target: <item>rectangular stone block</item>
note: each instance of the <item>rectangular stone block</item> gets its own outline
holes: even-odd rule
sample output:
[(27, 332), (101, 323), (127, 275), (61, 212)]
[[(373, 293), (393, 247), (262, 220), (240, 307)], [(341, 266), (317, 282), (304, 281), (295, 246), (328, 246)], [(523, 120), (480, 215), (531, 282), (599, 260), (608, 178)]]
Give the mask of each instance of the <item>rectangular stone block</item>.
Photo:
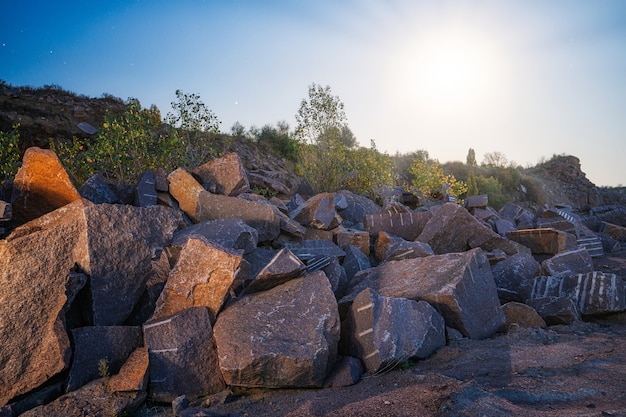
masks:
[(394, 234), (406, 240), (412, 241), (417, 238), (432, 215), (430, 212), (405, 212), (403, 213), (392, 213), (368, 214), (364, 216), (364, 225), (365, 229), (370, 235), (375, 236), (381, 231)]
[(554, 255), (569, 250), (573, 250), (578, 247), (575, 236), (564, 232), (549, 228), (540, 228), (536, 229), (524, 229), (513, 231), (506, 234), (509, 239), (526, 246), (530, 248), (533, 254), (550, 254)]

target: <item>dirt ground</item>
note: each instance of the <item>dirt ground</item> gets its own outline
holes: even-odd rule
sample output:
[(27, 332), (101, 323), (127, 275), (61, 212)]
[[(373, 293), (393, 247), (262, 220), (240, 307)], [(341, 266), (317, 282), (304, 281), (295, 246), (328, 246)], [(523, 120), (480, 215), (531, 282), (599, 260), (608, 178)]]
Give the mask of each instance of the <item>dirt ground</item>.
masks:
[[(568, 326), (551, 326), (547, 330), (518, 328), (485, 340), (463, 339), (451, 342), (428, 358), (377, 376), (366, 376), (358, 383), (350, 387), (313, 390), (252, 390), (235, 392), (228, 403), (209, 406), (194, 403), (185, 415), (196, 416), (306, 417), (311, 416), (379, 417), (422, 416), (586, 416), (626, 416), (626, 320), (622, 313), (608, 320), (578, 323)], [(626, 252), (594, 259), (597, 270), (616, 273), (626, 280)], [(172, 416), (171, 408), (145, 407), (136, 414), (142, 416)]]

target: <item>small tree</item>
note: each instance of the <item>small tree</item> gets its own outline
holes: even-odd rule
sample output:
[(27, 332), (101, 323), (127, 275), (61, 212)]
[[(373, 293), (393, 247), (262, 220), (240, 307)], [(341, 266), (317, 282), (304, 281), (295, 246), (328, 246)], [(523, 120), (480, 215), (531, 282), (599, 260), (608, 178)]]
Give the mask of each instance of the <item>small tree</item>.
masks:
[(338, 96), (333, 96), (329, 86), (323, 87), (314, 83), (309, 88), (309, 100), (303, 99), (296, 115), (297, 126), (295, 132), (295, 138), (303, 142), (313, 144), (323, 140), (328, 140), (337, 138), (341, 136), (341, 130), (346, 124), (346, 116), (344, 110), (344, 105), (341, 101)]
[(440, 198), (444, 187), (449, 194), (455, 197), (458, 203), (462, 203), (459, 197), (467, 192), (467, 186), (463, 181), (459, 181), (452, 175), (445, 175), (444, 171), (437, 160), (430, 159), (427, 151), (423, 150), (415, 153), (414, 159), (408, 169), (409, 174), (412, 178), (411, 187), (425, 195), (436, 198)]
[(496, 151), (496, 152), (485, 153), (483, 160), (482, 165), (486, 167), (494, 167), (503, 168), (507, 166), (508, 160), (504, 154)]
[(167, 113), (166, 122), (176, 129), (170, 132), (171, 136), (179, 135), (179, 140), (183, 143), (186, 150), (186, 155), (184, 155), (185, 165), (194, 166), (204, 162), (215, 154), (210, 143), (211, 136), (219, 133), (221, 123), (217, 117), (201, 100), (199, 94), (188, 94), (184, 93), (180, 90), (176, 90), (177, 101), (171, 103), (174, 112)]
[(474, 167), (477, 166), (476, 156), (475, 152), (473, 148), (469, 148), (466, 160), (467, 165)]

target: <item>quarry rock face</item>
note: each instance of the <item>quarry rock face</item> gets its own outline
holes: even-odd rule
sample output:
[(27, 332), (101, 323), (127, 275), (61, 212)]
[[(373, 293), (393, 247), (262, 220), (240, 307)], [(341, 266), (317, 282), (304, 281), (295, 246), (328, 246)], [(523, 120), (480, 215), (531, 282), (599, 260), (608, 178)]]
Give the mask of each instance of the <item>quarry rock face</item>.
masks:
[(277, 388), (282, 387), (321, 387), (336, 361), (340, 327), (336, 301), (324, 272), (319, 271), (313, 274), (291, 280), (269, 290), (241, 297), (220, 314), (214, 328), (222, 373), (227, 384), (235, 386)]

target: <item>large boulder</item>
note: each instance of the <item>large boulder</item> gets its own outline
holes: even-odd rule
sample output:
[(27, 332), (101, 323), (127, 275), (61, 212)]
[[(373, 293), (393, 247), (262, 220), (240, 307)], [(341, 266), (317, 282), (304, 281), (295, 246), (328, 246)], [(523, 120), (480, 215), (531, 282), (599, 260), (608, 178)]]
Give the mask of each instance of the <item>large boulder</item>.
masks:
[(69, 366), (71, 355), (70, 341), (65, 329), (64, 316), (69, 307), (67, 299), (73, 299), (81, 288), (72, 283), (70, 272), (74, 267), (88, 267), (90, 260), (87, 245), (86, 223), (84, 207), (90, 203), (85, 200), (79, 200), (43, 216), (16, 229), (4, 240), (0, 241), (0, 315), (0, 338), (3, 342), (0, 352), (0, 407), (15, 397), (34, 389)]
[(352, 302), (361, 291), (368, 287), (376, 291), (382, 296), (404, 298), (427, 301), (432, 305), (444, 316), (447, 326), (457, 329), (464, 335), (471, 338), (480, 339), (492, 336), (504, 322), (504, 316), (501, 310), (496, 288), (486, 255), (479, 249), (474, 249), (466, 252), (445, 254), (384, 263), (376, 267), (357, 273), (352, 280), (346, 296), (339, 301), (341, 311), (346, 312)]
[(544, 260), (541, 264), (541, 268), (544, 275), (548, 275), (559, 276), (581, 274), (592, 272), (594, 268), (592, 259), (588, 251), (584, 248), (583, 248), (573, 250), (560, 253), (548, 259)]
[(220, 158), (211, 160), (193, 170), (193, 174), (200, 178), (203, 183), (216, 185), (220, 194), (228, 196), (235, 196), (250, 191), (250, 184), (241, 160), (237, 153), (229, 153)]
[(282, 387), (321, 387), (327, 375), (335, 364), (340, 333), (340, 324), (336, 301), (328, 280), (322, 271), (294, 279), (269, 290), (241, 297), (220, 314), (214, 328), (220, 360), (220, 367), (226, 383), (234, 386), (275, 388)]
[(522, 288), (525, 281), (531, 280), (536, 276), (540, 275), (540, 265), (531, 254), (525, 253), (519, 253), (506, 258), (506, 259), (495, 264), (491, 268), (494, 281), (497, 287), (499, 297), (502, 303), (513, 301), (523, 303), (525, 299)]
[(432, 209), (433, 213), (416, 240), (429, 244), (433, 251), (437, 254), (460, 252), (479, 247), (487, 251), (499, 249), (510, 255), (518, 253), (518, 247), (513, 243), (499, 235), (468, 212), (465, 208), (453, 203), (446, 203), (436, 209)]
[(153, 319), (157, 319), (174, 314), (191, 307), (207, 307), (212, 323), (226, 300), (239, 268), (242, 258), (243, 252), (225, 248), (200, 236), (196, 236), (188, 239), (182, 249), (177, 262), (172, 270), (161, 294), (157, 301)]
[(358, 227), (363, 228), (364, 216), (368, 214), (378, 214), (382, 212), (382, 208), (371, 200), (365, 197), (346, 190), (342, 190), (335, 193), (335, 200), (344, 202), (346, 203), (336, 207), (337, 213), (341, 216), (344, 227)]
[(160, 402), (170, 402), (183, 394), (191, 398), (219, 392), (225, 388), (224, 382), (218, 366), (218, 359), (209, 312), (205, 307), (194, 307), (182, 311), (174, 315), (147, 322), (143, 327), (145, 343), (149, 350), (149, 360), (150, 390), (154, 400)]
[(202, 236), (224, 247), (234, 249), (241, 249), (246, 253), (250, 253), (257, 247), (258, 241), (258, 232), (240, 219), (234, 218), (221, 219), (205, 221), (192, 225), (176, 232), (171, 243), (171, 247), (180, 249), (191, 236), (198, 235)]
[(228, 218), (238, 218), (257, 230), (260, 241), (272, 241), (280, 234), (280, 221), (272, 206), (258, 201), (250, 201), (240, 198), (214, 194), (207, 191), (187, 172), (180, 167), (167, 176), (170, 183), (170, 193), (177, 201), (180, 207), (191, 219), (195, 224), (207, 220), (214, 220)]
[(62, 165), (53, 151), (34, 147), (27, 149), (23, 157), (22, 165), (18, 171), (14, 180), (12, 200), (13, 208), (13, 220), (18, 224), (22, 224), (34, 219), (81, 198)]
[(109, 326), (122, 324), (131, 313), (145, 290), (147, 281), (153, 273), (152, 259), (169, 243), (182, 220), (178, 212), (162, 206), (155, 206), (147, 208), (140, 208), (129, 206), (101, 204), (87, 207), (85, 213), (87, 223), (90, 260), (85, 270), (90, 277), (91, 302), (93, 313), (93, 325)]
[(429, 356), (437, 349), (446, 344), (445, 325), (443, 317), (428, 303), (424, 301), (416, 301), (403, 298), (383, 297), (370, 288), (365, 288), (355, 299), (350, 309), (346, 323), (348, 328), (345, 332), (349, 334), (351, 354), (361, 359), (366, 370), (373, 374), (391, 369), (401, 363), (411, 358), (424, 358)]

